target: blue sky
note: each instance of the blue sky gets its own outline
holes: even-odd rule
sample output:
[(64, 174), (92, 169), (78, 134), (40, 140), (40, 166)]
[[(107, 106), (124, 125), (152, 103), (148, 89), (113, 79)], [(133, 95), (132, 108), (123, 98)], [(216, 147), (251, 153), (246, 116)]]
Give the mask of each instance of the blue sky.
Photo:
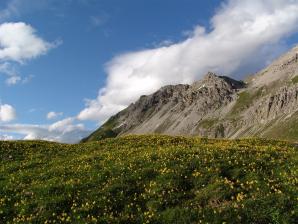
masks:
[[(17, 54), (9, 52), (0, 57), (0, 135), (2, 139), (20, 138), (33, 139), (43, 139), (72, 142), (77, 140), (97, 127), (111, 115), (122, 109), (143, 94), (149, 94), (166, 84), (189, 83), (202, 77), (209, 70), (241, 79), (246, 74), (255, 72), (298, 42), (298, 1), (266, 0), (262, 1), (234, 0), (221, 1), (173, 0), (52, 0), (1, 0), (0, 5), (0, 47), (7, 39), (33, 37), (17, 47), (26, 49)], [(12, 35), (7, 37), (7, 29), (11, 29)], [(30, 48), (34, 48), (34, 54), (30, 55)], [(43, 45), (37, 45), (35, 41), (41, 41)], [(12, 42), (9, 49), (14, 47)]]
[[(47, 54), (29, 62), (24, 66), (19, 66), (20, 74), (31, 75), (35, 76), (28, 84), (9, 87), (2, 81), (1, 86), (1, 97), (4, 102), (10, 102), (17, 106), (19, 111), (23, 111), (19, 122), (36, 123), (44, 122), (45, 113), (52, 110), (63, 111), (66, 116), (74, 115), (84, 107), (83, 98), (95, 98), (100, 87), (104, 85), (105, 79), (104, 64), (114, 56), (122, 52), (151, 47), (167, 39), (182, 39), (181, 31), (190, 29), (200, 21), (208, 24), (208, 14), (212, 13), (214, 5), (202, 4), (197, 4), (198, 1), (188, 1), (192, 3), (186, 6), (180, 1), (141, 1), (137, 0), (123, 1), (101, 0), (97, 1), (68, 1), (71, 3), (58, 3), (63, 1), (55, 1), (41, 9), (29, 11), (20, 16), (14, 16), (7, 21), (21, 21), (31, 25), (37, 30), (39, 35), (48, 41), (64, 41), (59, 46), (51, 50)], [(199, 16), (197, 8), (205, 9), (207, 5), (209, 10)], [(36, 109), (34, 114), (24, 112)], [(95, 19), (102, 21), (96, 25)], [(183, 5), (184, 12), (179, 11)]]

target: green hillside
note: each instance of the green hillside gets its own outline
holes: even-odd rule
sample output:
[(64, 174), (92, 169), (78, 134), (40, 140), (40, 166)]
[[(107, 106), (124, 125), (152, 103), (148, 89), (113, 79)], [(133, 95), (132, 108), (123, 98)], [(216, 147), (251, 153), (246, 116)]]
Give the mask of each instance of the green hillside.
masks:
[(298, 220), (297, 211), (297, 150), (295, 146), (285, 142), (253, 139), (241, 140), (212, 140), (193, 138), (158, 136), (129, 136), (88, 143), (73, 145), (68, 145), (38, 141), (0, 142), (0, 223), (293, 223)]

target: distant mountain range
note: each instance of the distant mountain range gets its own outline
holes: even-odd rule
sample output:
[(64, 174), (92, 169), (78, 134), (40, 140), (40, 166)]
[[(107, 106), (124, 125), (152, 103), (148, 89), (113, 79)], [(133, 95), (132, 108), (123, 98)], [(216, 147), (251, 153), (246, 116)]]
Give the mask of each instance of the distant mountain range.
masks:
[(130, 134), (142, 134), (155, 133), (171, 135), (200, 136), (214, 138), (227, 138), (260, 137), (281, 139), (293, 141), (298, 141), (298, 45), (264, 69), (254, 75), (250, 76), (244, 81), (237, 81), (224, 76), (219, 76), (210, 72), (201, 80), (196, 82), (191, 85), (171, 85), (163, 87), (153, 94), (146, 96), (141, 96), (139, 100), (132, 104), (122, 111), (113, 116), (96, 131), (82, 141), (94, 141), (109, 137), (113, 137)]

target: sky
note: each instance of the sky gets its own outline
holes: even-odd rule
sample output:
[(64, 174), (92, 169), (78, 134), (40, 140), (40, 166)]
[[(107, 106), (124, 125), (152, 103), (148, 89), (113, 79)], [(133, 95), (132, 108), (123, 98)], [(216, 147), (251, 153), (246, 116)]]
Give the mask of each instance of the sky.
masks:
[(138, 99), (141, 95), (150, 94), (166, 84), (191, 83), (201, 78), (209, 71), (239, 79), (256, 72), (298, 43), (298, 0), (213, 0), (207, 1), (187, 0), (23, 0), (0, 0), (0, 140), (21, 139), (38, 139), (72, 143), (77, 142), (97, 128), (111, 116)]

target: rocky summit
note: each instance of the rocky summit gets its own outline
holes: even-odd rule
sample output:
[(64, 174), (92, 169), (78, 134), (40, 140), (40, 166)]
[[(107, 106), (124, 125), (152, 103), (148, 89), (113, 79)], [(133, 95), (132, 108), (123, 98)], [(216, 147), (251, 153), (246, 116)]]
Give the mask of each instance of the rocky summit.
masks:
[(191, 85), (186, 85), (182, 84), (165, 86), (153, 94), (146, 96), (141, 96), (139, 100), (117, 114), (113, 116), (96, 131), (81, 141), (91, 141), (98, 140), (109, 137), (113, 137), (130, 134), (143, 134), (154, 133), (172, 135), (199, 136), (213, 138), (229, 138), (256, 137), (273, 138), (294, 141), (298, 141), (298, 45), (263, 70), (247, 78), (246, 81), (238, 81), (225, 76), (219, 76), (211, 72), (205, 75), (202, 80), (195, 82)]

